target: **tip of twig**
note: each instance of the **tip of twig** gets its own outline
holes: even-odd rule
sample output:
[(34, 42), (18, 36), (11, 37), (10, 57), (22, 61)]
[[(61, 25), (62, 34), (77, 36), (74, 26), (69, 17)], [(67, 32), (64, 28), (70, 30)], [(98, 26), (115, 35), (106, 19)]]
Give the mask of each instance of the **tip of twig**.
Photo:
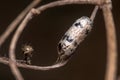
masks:
[(95, 6), (95, 7), (90, 17), (91, 20), (94, 21), (94, 19), (98, 10), (99, 6)]

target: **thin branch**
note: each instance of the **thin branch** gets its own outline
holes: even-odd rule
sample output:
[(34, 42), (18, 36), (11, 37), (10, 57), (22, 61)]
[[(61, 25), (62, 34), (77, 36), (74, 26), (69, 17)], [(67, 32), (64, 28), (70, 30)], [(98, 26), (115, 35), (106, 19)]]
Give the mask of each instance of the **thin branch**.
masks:
[(94, 19), (98, 10), (99, 6), (95, 6), (95, 7), (90, 17), (91, 20), (94, 21)]
[(22, 11), (14, 21), (10, 24), (6, 30), (0, 37), (0, 48), (1, 46), (5, 41), (11, 33), (17, 26), (20, 22), (25, 16), (29, 10), (37, 5), (41, 0), (33, 0), (33, 2), (31, 2), (31, 4)]
[[(12, 39), (9, 51), (10, 62), (10, 66), (12, 70), (15, 69), (16, 69), (17, 72), (19, 72), (16, 66), (15, 61), (16, 60), (15, 56), (15, 52), (16, 44), (20, 35), (25, 27), (26, 27), (27, 23), (32, 19), (35, 14), (39, 14), (39, 10), (38, 12), (39, 9), (41, 13), (42, 10), (44, 10), (51, 7), (59, 6), (69, 4), (67, 3), (71, 4), (75, 3), (78, 4), (78, 2), (77, 0), (75, 1), (58, 1), (50, 3), (46, 5), (44, 5), (36, 9), (32, 9), (25, 18), (21, 24), (16, 31)], [(80, 4), (83, 2), (81, 1), (79, 3)], [(14, 68), (13, 66), (14, 64)]]
[[(57, 68), (64, 66), (67, 62), (61, 62), (63, 63), (60, 62), (50, 66), (38, 66), (30, 65), (19, 63), (21, 61), (17, 60), (16, 61), (16, 65), (19, 67), (30, 69), (37, 70), (49, 70)], [(27, 25), (27, 21), (28, 22), (33, 18), (33, 14), (31, 15), (28, 15), (26, 17), (24, 21), (23, 22), (22, 24), (21, 22), (21, 27), (23, 27), (25, 28), (25, 25)], [(97, 7), (96, 5), (91, 15), (92, 19), (93, 21), (94, 19), (98, 9), (98, 5)], [(9, 64), (8, 59), (9, 58), (0, 58), (0, 62), (5, 64)], [(22, 32), (23, 28), (20, 30), (20, 32), (18, 32), (19, 34), (19, 36), (17, 35), (18, 38), (20, 36), (20, 33)], [(36, 11), (36, 9), (33, 9), (32, 12), (33, 13)], [(30, 13), (31, 14), (31, 11)], [(38, 12), (37, 11), (37, 13), (38, 13)], [(94, 17), (93, 18), (93, 16), (94, 16)]]
[[(41, 66), (29, 65), (21, 63), (20, 64), (18, 59), (18, 62), (14, 63), (19, 67), (26, 68), (27, 69), (40, 70), (49, 70), (61, 67), (65, 65), (67, 63), (59, 63), (49, 66)], [(2, 63), (8, 65), (9, 65), (9, 60), (10, 59), (6, 58), (2, 57), (4, 58), (0, 57), (0, 63)]]
[[(45, 66), (45, 67), (29, 65), (25, 64), (23, 64), (16, 62), (15, 51), (16, 45), (19, 38), (23, 30), (26, 26), (29, 21), (33, 18), (35, 14), (39, 14), (43, 11), (49, 8), (55, 7), (58, 6), (66, 5), (71, 4), (87, 4), (102, 5), (103, 7), (102, 9), (103, 11), (106, 27), (107, 35), (107, 40), (108, 56), (108, 61), (107, 65), (106, 76), (105, 80), (115, 80), (116, 74), (116, 62), (117, 62), (116, 60), (117, 52), (116, 39), (114, 26), (114, 22), (112, 17), (112, 13), (110, 9), (110, 7), (107, 7), (109, 6), (105, 4), (108, 2), (103, 2), (103, 0), (62, 0), (53, 2), (47, 4), (31, 10), (22, 22), (16, 31), (11, 42), (10, 48), (9, 51), (9, 58), (10, 56), (9, 63), (7, 59), (1, 58), (0, 57), (0, 62), (5, 64), (9, 64), (11, 69), (12, 69), (14, 76), (15, 74), (16, 79), (21, 80), (22, 80), (21, 74), (20, 73), (17, 67), (17, 66), (20, 67), (31, 69), (38, 70), (48, 70), (60, 67), (65, 65), (67, 63), (57, 63), (51, 66)], [(7, 37), (5, 38), (7, 38), (10, 33), (8, 33)], [(94, 15), (93, 17), (90, 18), (93, 19), (94, 19)], [(1, 45), (3, 43), (2, 41)], [(20, 75), (21, 79), (19, 77)], [(0, 40), (1, 42), (1, 38)], [(104, 6), (103, 5), (104, 3)]]
[[(33, 18), (35, 13), (37, 12), (37, 13), (39, 12), (35, 9), (32, 9), (23, 21), (17, 30), (13, 38), (13, 42), (12, 40), (13, 43), (11, 43), (11, 46), (15, 45), (14, 46), (14, 50), (13, 48), (11, 49), (10, 50), (10, 51), (14, 51), (16, 42), (18, 39), (23, 30), (29, 21)], [(42, 66), (44, 67), (40, 66), (37, 66), (24, 64), (18, 63), (13, 63), (19, 67), (27, 68), (28, 69), (41, 70), (49, 70), (53, 69), (58, 68), (65, 65), (67, 63), (65, 62), (60, 63), (62, 62), (60, 62), (53, 65), (49, 66)], [(0, 58), (0, 61), (5, 64), (8, 64), (8, 59), (2, 58)], [(12, 53), (12, 57), (10, 58), (15, 58), (15, 57)], [(15, 52), (10, 52), (13, 53)], [(33, 15), (33, 13), (34, 13), (34, 14)], [(15, 38), (15, 36), (16, 36), (16, 37)]]
[(45, 5), (38, 7), (37, 10), (41, 12), (42, 11), (46, 10), (46, 9), (58, 6), (60, 6), (72, 4), (90, 4), (97, 5), (101, 5), (101, 0), (60, 0), (62, 1), (57, 1), (49, 3)]
[[(16, 39), (13, 38), (11, 42), (10, 49), (9, 49), (9, 57), (10, 57), (10, 60), (9, 60), (9, 65), (13, 74), (16, 79), (16, 80), (24, 80), (18, 68), (17, 67), (15, 62), (16, 60), (15, 60), (15, 56), (13, 55), (15, 52), (14, 52), (15, 50), (14, 50), (14, 44), (16, 44)], [(22, 17), (24, 17), (25, 13), (27, 13), (27, 11), (23, 11), (22, 15), (19, 16), (18, 18), (19, 18), (19, 20), (15, 20), (15, 22), (13, 22), (13, 24), (7, 29), (7, 31), (5, 35), (3, 35), (2, 40), (8, 37), (7, 37), (10, 34), (11, 31), (13, 31), (17, 24), (15, 22), (20, 22), (22, 18)], [(40, 0), (36, 0), (32, 2), (32, 4), (27, 9), (24, 10), (29, 10), (32, 7), (36, 5), (40, 2)], [(14, 36), (16, 38), (17, 36)], [(17, 35), (17, 33), (15, 35)], [(23, 16), (21, 17), (21, 16)], [(18, 34), (20, 34), (18, 33)], [(19, 32), (19, 31), (18, 31)], [(14, 42), (15, 41), (15, 42)], [(2, 43), (1, 44), (2, 44)]]
[[(34, 17), (34, 15), (42, 13), (40, 12), (42, 11), (49, 8), (57, 6), (65, 5), (69, 3), (67, 2), (71, 2), (68, 4), (74, 4), (74, 2), (77, 4), (79, 3), (77, 2), (78, 1), (55, 1), (57, 2), (53, 2), (46, 5), (44, 5), (36, 9), (32, 9), (25, 18), (20, 25), (16, 31), (12, 39), (9, 50), (9, 58), (10, 56), (9, 63), (10, 67), (12, 71), (12, 72), (16, 78), (18, 80), (23, 80), (23, 78), (18, 68), (17, 69), (16, 61), (15, 63), (16, 59), (15, 54), (15, 50), (18, 39), (20, 36), (20, 35), (25, 27), (26, 27), (27, 23)], [(63, 63), (57, 63), (54, 65), (53, 66), (45, 67), (43, 68), (47, 68), (51, 67), (49, 68), (53, 67), (52, 68), (56, 67), (57, 64), (57, 67), (60, 67), (60, 64), (64, 65), (63, 64), (67, 62), (61, 62)], [(81, 4), (83, 2), (81, 1), (80, 0), (79, 4)]]
[(117, 70), (116, 72), (117, 66), (117, 47), (116, 32), (115, 27), (113, 19), (113, 16), (111, 10), (111, 6), (110, 8), (111, 4), (106, 4), (105, 6), (104, 4), (102, 8), (104, 17), (106, 29), (107, 43), (107, 54), (108, 52), (107, 57), (107, 64), (106, 71), (105, 80), (116, 80), (116, 76)]
[[(19, 36), (23, 30), (28, 21), (31, 20), (33, 15), (38, 14), (34, 12), (36, 11), (32, 9), (28, 14), (21, 24), (16, 31), (12, 39), (9, 50), (9, 59), (10, 57), (9, 63), (11, 64), (9, 64), (12, 71), (17, 80), (23, 80), (22, 75), (21, 76), (20, 72), (17, 67), (15, 61), (16, 61), (15, 54), (15, 49), (17, 41), (19, 37)], [(30, 16), (30, 17), (29, 18), (29, 16)]]

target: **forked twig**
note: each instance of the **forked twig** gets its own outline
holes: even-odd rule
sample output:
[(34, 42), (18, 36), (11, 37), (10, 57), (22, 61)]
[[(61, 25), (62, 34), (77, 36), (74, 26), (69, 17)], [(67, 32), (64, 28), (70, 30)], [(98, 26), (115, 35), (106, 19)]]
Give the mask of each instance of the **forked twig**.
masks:
[[(68, 4), (73, 4), (73, 2), (76, 2), (74, 1), (67, 1), (68, 2), (66, 3), (66, 1), (56, 1), (57, 2), (50, 3), (44, 6), (42, 6), (36, 9), (32, 9), (27, 15), (18, 28), (15, 33), (13, 37), (10, 45), (9, 53), (10, 61), (9, 59), (10, 64), (9, 64), (11, 69), (13, 72), (13, 73), (17, 79), (23, 80), (19, 78), (21, 78), (22, 77), (19, 71), (15, 62), (16, 60), (15, 56), (15, 52), (16, 44), (19, 38), (19, 37), (21, 34), (23, 30), (26, 26), (27, 24), (34, 16), (34, 15), (38, 14), (37, 15), (41, 13), (41, 11), (42, 11), (48, 8), (58, 6), (65, 5), (65, 2), (67, 5), (68, 3), (69, 2), (71, 2)], [(51, 66), (45, 67), (43, 68), (50, 68), (48, 69), (52, 68), (56, 68), (56, 64), (58, 68), (59, 67), (64, 64), (66, 63), (62, 62), (64, 63), (59, 62), (61, 63), (57, 63)], [(79, 3), (80, 4), (81, 4), (81, 0)], [(78, 4), (78, 2), (76, 3)]]
[[(2, 44), (5, 40), (16, 27), (18, 24), (23, 18), (30, 9), (37, 5), (40, 1), (41, 0), (34, 0), (21, 14), (13, 21), (5, 32), (4, 34), (3, 32), (3, 34), (0, 39), (1, 39), (0, 42), (0, 47)], [(17, 80), (23, 80), (23, 78), (16, 65), (15, 66), (16, 62), (15, 64), (15, 58), (14, 57), (16, 56), (10, 56), (10, 57), (9, 63), (11, 64), (9, 64), (11, 68), (11, 70)], [(9, 55), (15, 54), (13, 53), (15, 52), (11, 52), (14, 50), (12, 50), (11, 49), (14, 49), (13, 48), (12, 44), (10, 47), (10, 50), (12, 51), (10, 51), (9, 52), (10, 54)]]
[(1, 46), (5, 41), (7, 38), (11, 33), (17, 26), (20, 22), (25, 16), (27, 13), (28, 11), (29, 13), (29, 10), (37, 5), (41, 0), (33, 0), (33, 2), (31, 2), (31, 4), (27, 7), (20, 13), (16, 19), (14, 19), (14, 21), (10, 24), (6, 30), (0, 37), (0, 48)]
[[(0, 62), (5, 64), (9, 64), (12, 71), (14, 75), (17, 80), (23, 80), (23, 78), (20, 72), (16, 66), (21, 67), (29, 69), (40, 70), (48, 70), (60, 67), (65, 65), (66, 63), (62, 62), (64, 63), (57, 63), (50, 66), (42, 66), (44, 67), (39, 66), (29, 65), (17, 62), (15, 55), (15, 51), (17, 42), (22, 32), (26, 26), (29, 21), (35, 16), (33, 15), (37, 15), (39, 14), (43, 11), (49, 8), (55, 7), (58, 6), (66, 5), (71, 4), (92, 4), (96, 5), (96, 8), (94, 9), (92, 14), (90, 18), (92, 19), (90, 20), (94, 20), (95, 16), (97, 12), (98, 6), (102, 6), (106, 28), (107, 36), (107, 47), (108, 53), (107, 57), (108, 56), (106, 72), (105, 80), (115, 80), (116, 76), (117, 53), (116, 39), (115, 30), (114, 22), (112, 17), (112, 13), (110, 8), (111, 4), (111, 1), (109, 0), (61, 0), (53, 2), (52, 2), (39, 7), (35, 9), (33, 9), (27, 14), (25, 18), (20, 25), (16, 31), (13, 37), (10, 45), (9, 54), (10, 59), (0, 57)], [(17, 20), (13, 21), (13, 22), (8, 28), (4, 34), (0, 37), (0, 47), (2, 44), (12, 31), (13, 31), (23, 18), (30, 8), (38, 4), (40, 2), (37, 0), (39, 2), (34, 3), (34, 5), (31, 5), (33, 6), (27, 8), (22, 14), (23, 15), (18, 16)], [(109, 3), (110, 5), (107, 4)]]

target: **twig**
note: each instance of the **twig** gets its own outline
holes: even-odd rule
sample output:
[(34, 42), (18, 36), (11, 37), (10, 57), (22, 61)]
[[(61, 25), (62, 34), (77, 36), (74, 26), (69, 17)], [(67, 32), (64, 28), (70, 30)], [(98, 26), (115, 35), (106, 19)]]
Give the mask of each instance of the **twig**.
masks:
[[(17, 66), (20, 67), (31, 69), (38, 70), (48, 70), (56, 68), (63, 66), (65, 66), (63, 65), (67, 63), (61, 63), (63, 64), (59, 63), (55, 64), (51, 66), (47, 66), (43, 67), (45, 66), (42, 67), (40, 66), (28, 65), (20, 63), (16, 63)], [(0, 58), (0, 61), (5, 64), (8, 64), (8, 59), (2, 58)], [(26, 23), (25, 21), (24, 23)], [(94, 11), (95, 11), (95, 10), (94, 9)], [(30, 20), (30, 19), (29, 18), (29, 20)], [(25, 27), (25, 26), (24, 25), (24, 27)], [(22, 29), (21, 30), (22, 32)], [(19, 31), (19, 33), (20, 33), (20, 32)], [(14, 42), (15, 42), (15, 41), (14, 40)], [(11, 51), (11, 50), (10, 49), (10, 51)]]
[[(24, 80), (19, 70), (18, 69), (15, 62), (15, 56), (11, 54), (14, 54), (14, 51), (16, 51), (14, 50), (14, 44), (17, 44), (13, 42), (13, 41), (17, 42), (15, 40), (14, 38), (12, 39), (11, 45), (10, 44), (9, 57), (10, 57), (10, 60), (9, 60), (9, 65), (14, 76), (16, 78), (16, 80)], [(3, 35), (3, 37), (1, 38), (3, 40), (6, 39), (7, 37), (10, 34), (11, 31), (13, 31), (17, 24), (21, 21), (21, 19), (24, 17), (25, 14), (27, 13), (28, 10), (30, 10), (31, 7), (36, 6), (40, 2), (40, 0), (36, 0), (32, 2), (32, 4), (27, 9), (25, 9), (25, 11), (23, 11), (23, 13), (18, 17), (19, 18), (19, 20), (16, 19), (15, 22), (12, 23), (12, 25), (7, 29), (6, 34)], [(15, 22), (18, 22), (17, 24)], [(16, 33), (15, 35), (17, 35)], [(26, 11), (27, 10), (27, 11)], [(19, 31), (18, 31), (19, 32)], [(18, 33), (19, 34), (19, 33)], [(16, 37), (16, 36), (15, 36)], [(1, 44), (2, 44), (2, 43)]]
[(72, 4), (90, 4), (97, 5), (101, 5), (101, 0), (60, 0), (62, 1), (57, 1), (49, 3), (45, 5), (38, 7), (37, 10), (41, 12), (49, 8), (56, 7), (56, 6), (60, 6)]
[(0, 37), (0, 48), (1, 46), (5, 41), (7, 38), (11, 33), (17, 26), (20, 22), (25, 16), (29, 10), (38, 4), (41, 0), (33, 0), (33, 2), (19, 14), (17, 18), (10, 24), (6, 30)]
[(94, 19), (98, 10), (99, 6), (95, 6), (95, 7), (90, 17), (91, 20), (94, 21)]
[[(16, 62), (15, 52), (16, 44), (20, 36), (20, 35), (25, 27), (26, 27), (27, 23), (33, 18), (35, 14), (39, 14), (43, 11), (49, 8), (55, 7), (58, 6), (66, 5), (71, 4), (92, 4), (100, 6), (98, 5), (100, 5), (104, 8), (102, 8), (104, 16), (106, 28), (107, 34), (107, 44), (108, 56), (106, 72), (105, 80), (115, 80), (116, 76), (116, 65), (117, 60), (116, 55), (117, 57), (117, 51), (116, 40), (115, 31), (114, 22), (112, 17), (112, 13), (110, 9), (111, 4), (110, 6), (106, 4), (107, 2), (108, 4), (109, 0), (104, 2), (103, 0), (60, 0), (58, 1), (52, 2), (31, 10), (22, 22), (16, 31), (12, 39), (9, 51), (9, 55), (10, 59), (0, 58), (0, 62), (5, 64), (9, 64), (11, 69), (12, 69), (13, 73), (15, 76), (17, 80), (23, 80), (23, 79), (17, 67), (17, 66), (20, 67), (31, 69), (38, 70), (48, 70), (60, 67), (65, 65), (67, 63), (57, 63), (53, 65), (49, 66), (45, 66), (41, 67), (42, 66), (36, 66), (24, 64)], [(11, 31), (12, 32), (13, 31), (15, 27), (14, 28), (10, 30), (9, 28), (8, 32), (9, 30), (9, 33), (6, 32), (7, 37), (6, 35), (5, 39), (3, 37), (3, 40), (5, 40), (9, 35)], [(94, 19), (96, 12), (94, 11), (97, 11), (97, 7), (96, 7), (93, 12), (93, 16), (91, 16), (91, 19)], [(4, 41), (3, 42), (2, 39), (1, 41), (2, 36), (0, 39), (0, 47)], [(21, 20), (16, 24), (17, 25)], [(24, 17), (23, 15), (22, 19)], [(14, 24), (16, 23), (12, 23)], [(11, 25), (13, 26), (15, 25)], [(9, 63), (8, 61), (9, 59)]]
[[(49, 8), (57, 6), (65, 5), (69, 3), (70, 4), (74, 4), (74, 3), (78, 4), (77, 0), (75, 1), (58, 1), (50, 3), (46, 5), (44, 5), (36, 9), (32, 9), (25, 18), (20, 25), (16, 31), (13, 37), (10, 45), (9, 54), (9, 59), (10, 57), (9, 62), (11, 64), (9, 64), (12, 71), (17, 80), (23, 80), (23, 78), (20, 72), (17, 67), (16, 62), (15, 52), (16, 44), (19, 38), (19, 37), (21, 34), (23, 30), (26, 26), (28, 22), (32, 19), (34, 15), (42, 13), (40, 12), (42, 11)], [(67, 62), (63, 62), (63, 63), (56, 63), (55, 65), (47, 67), (48, 69), (49, 67), (52, 68), (56, 67), (57, 64), (57, 67), (60, 67), (60, 64), (62, 64), (62, 65), (66, 63)], [(80, 1), (79, 4), (82, 4), (82, 1)], [(44, 68), (46, 68), (45, 66)]]
[(23, 30), (28, 21), (31, 20), (33, 15), (37, 14), (37, 13), (33, 8), (28, 14), (21, 24), (16, 31), (13, 37), (10, 45), (9, 54), (9, 59), (10, 57), (9, 63), (11, 64), (9, 64), (12, 71), (17, 80), (23, 80), (23, 79), (17, 67), (15, 62), (16, 60), (14, 53), (15, 55), (15, 47), (17, 46), (15, 46), (19, 37), (19, 36)]
[[(59, 63), (49, 66), (41, 66), (29, 65), (18, 62), (15, 62), (15, 64), (19, 67), (26, 68), (27, 69), (40, 70), (44, 71), (45, 70), (49, 70), (61, 67), (65, 65), (67, 63), (61, 63), (63, 64)], [(0, 63), (2, 63), (8, 65), (9, 65), (9, 60), (10, 59), (6, 58), (2, 57), (4, 58), (0, 57)], [(19, 61), (19, 60), (18, 59), (18, 61)]]
[(104, 17), (106, 29), (107, 43), (107, 54), (108, 52), (107, 57), (107, 64), (106, 71), (105, 80), (116, 80), (116, 76), (117, 72), (116, 73), (117, 65), (117, 47), (116, 32), (115, 27), (113, 19), (113, 16), (111, 10), (111, 6), (110, 8), (111, 4), (112, 3), (104, 5), (103, 6), (102, 8)]

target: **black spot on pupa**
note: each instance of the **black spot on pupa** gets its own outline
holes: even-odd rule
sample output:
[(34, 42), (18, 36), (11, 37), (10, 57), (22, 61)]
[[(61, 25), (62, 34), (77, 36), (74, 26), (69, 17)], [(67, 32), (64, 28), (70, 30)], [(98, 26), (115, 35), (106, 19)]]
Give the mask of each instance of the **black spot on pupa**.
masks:
[(86, 34), (87, 36), (90, 31), (87, 29), (86, 28), (85, 34)]
[(74, 40), (72, 39), (67, 38), (66, 40), (69, 42), (72, 42)]
[(64, 50), (65, 50), (70, 46), (67, 46), (65, 45), (63, 49)]
[(69, 50), (72, 52), (75, 50), (71, 49)]
[(80, 25), (80, 21), (79, 23), (78, 23), (73, 24), (77, 27)]
[(62, 52), (58, 55), (61, 56), (65, 54), (65, 52), (64, 51), (60, 51)]
[(64, 54), (66, 52), (63, 50), (63, 46), (60, 42), (58, 45), (58, 50), (60, 54), (58, 55), (60, 56)]
[(64, 35), (62, 38), (63, 41), (67, 36), (68, 35)]
[(66, 39), (68, 42), (72, 42), (74, 40), (72, 39), (68, 36), (67, 35)]
[(58, 51), (60, 52), (62, 50), (62, 46), (60, 42), (58, 45)]
[(72, 42), (74, 40), (69, 37), (71, 36), (65, 35), (64, 35), (62, 39), (62, 40), (66, 39), (68, 42)]
[(80, 26), (80, 28), (84, 28), (83, 27), (79, 21), (78, 23), (73, 24), (77, 27)]
[(75, 47), (79, 44), (75, 41), (74, 44)]

